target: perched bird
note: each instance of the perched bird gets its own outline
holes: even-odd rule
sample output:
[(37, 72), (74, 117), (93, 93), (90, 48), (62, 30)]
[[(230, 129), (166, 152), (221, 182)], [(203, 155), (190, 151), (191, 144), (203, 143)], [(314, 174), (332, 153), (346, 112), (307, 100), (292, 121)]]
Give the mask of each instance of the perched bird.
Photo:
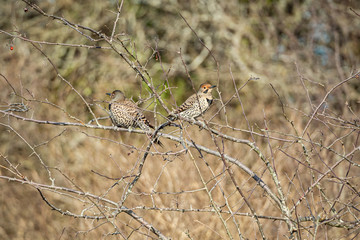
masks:
[[(111, 99), (109, 103), (110, 117), (113, 124), (118, 127), (127, 128), (139, 128), (145, 131), (149, 131), (154, 128), (146, 118), (143, 114), (139, 107), (134, 103), (126, 98), (123, 92), (119, 90), (115, 90), (111, 93), (106, 93)], [(157, 138), (154, 142), (162, 146), (164, 145), (160, 142)]]
[[(212, 91), (216, 86), (217, 85), (212, 85), (208, 83), (202, 83), (199, 88), (198, 92), (190, 96), (185, 102), (172, 112), (172, 114), (177, 115), (181, 117), (193, 119), (195, 119), (208, 110), (211, 105), (213, 101)], [(167, 118), (171, 121), (173, 121), (177, 119), (177, 117), (170, 115)]]

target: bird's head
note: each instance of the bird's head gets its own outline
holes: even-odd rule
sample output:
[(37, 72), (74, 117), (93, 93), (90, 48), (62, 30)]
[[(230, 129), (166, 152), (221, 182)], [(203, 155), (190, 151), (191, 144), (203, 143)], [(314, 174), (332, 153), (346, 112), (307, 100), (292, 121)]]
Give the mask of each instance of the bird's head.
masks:
[(198, 93), (210, 94), (212, 92), (213, 88), (217, 87), (215, 86), (217, 85), (212, 85), (208, 83), (204, 83), (200, 85), (199, 91)]
[(116, 102), (123, 101), (125, 100), (125, 96), (123, 92), (119, 90), (115, 90), (111, 93), (106, 93), (106, 95), (109, 95), (111, 100), (111, 102)]

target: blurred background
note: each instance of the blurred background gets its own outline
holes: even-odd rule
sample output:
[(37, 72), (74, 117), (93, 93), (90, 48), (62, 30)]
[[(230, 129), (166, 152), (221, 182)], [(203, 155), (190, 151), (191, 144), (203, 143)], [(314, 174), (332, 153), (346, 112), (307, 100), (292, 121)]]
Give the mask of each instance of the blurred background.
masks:
[[(299, 189), (294, 190), (289, 180), (296, 176), (304, 182), (304, 189), (313, 182), (306, 169), (279, 152), (272, 153), (265, 138), (253, 139), (247, 130), (260, 131), (266, 127), (281, 135), (301, 133), (313, 110), (333, 86), (352, 75), (360, 68), (360, 1), (303, 0), (231, 1), (124, 1), (116, 28), (115, 34), (146, 69), (151, 77), (151, 82), (169, 109), (179, 106), (203, 81), (218, 85), (215, 104), (206, 115), (223, 132), (241, 139), (255, 140), (266, 156), (275, 158), (287, 196), (299, 198)], [(57, 72), (84, 97), (97, 117), (107, 117), (107, 98), (105, 94), (119, 88), (146, 110), (145, 114), (154, 125), (163, 123), (166, 112), (154, 99), (152, 94), (135, 71), (102, 40), (92, 41), (59, 21), (41, 15), (21, 1), (2, 1), (0, 12), (0, 72), (3, 76), (0, 82), (1, 111), (12, 109), (15, 103), (23, 103), (29, 110), (15, 113), (28, 118), (64, 122), (88, 122), (94, 117), (76, 92), (58, 76)], [(146, 135), (112, 131), (38, 124), (17, 120), (2, 113), (0, 131), (1, 166), (6, 166), (6, 158), (30, 180), (51, 185), (48, 173), (41, 161), (51, 168), (55, 184), (102, 196), (115, 180), (102, 177), (95, 172), (114, 178), (134, 174), (148, 142)], [(153, 206), (161, 208), (211, 209), (208, 193), (198, 190), (204, 187), (199, 175), (208, 181), (215, 202), (220, 205), (231, 205), (234, 211), (249, 212), (226, 174), (221, 160), (208, 154), (203, 161), (196, 150), (184, 154), (164, 156), (155, 154), (147, 159), (142, 176), (125, 203), (126, 207)], [(5, 239), (85, 239), (114, 238), (118, 236), (106, 236), (114, 230), (111, 225), (89, 220), (67, 217), (49, 209), (34, 188), (0, 180), (0, 235)], [(227, 238), (226, 231), (215, 213), (187, 213), (138, 210), (138, 214), (172, 239), (214, 239)], [(60, 0), (56, 1), (34, 1), (44, 11), (111, 36), (117, 11), (117, 1), (85, 1)], [(329, 96), (321, 111), (333, 117), (351, 122), (358, 121), (360, 106), (360, 80), (356, 79), (344, 85)], [(309, 131), (313, 140), (323, 144), (334, 143), (333, 148), (346, 155), (356, 143), (356, 130), (351, 132), (314, 123)], [(259, 214), (275, 216), (280, 214), (265, 194), (248, 175), (234, 167), (238, 183), (251, 201)], [(271, 179), (264, 165), (250, 148), (225, 141), (226, 153), (239, 160), (265, 179)], [(80, 214), (89, 202), (48, 191), (46, 196), (59, 208)], [(268, 239), (283, 238), (287, 233), (286, 224), (280, 221), (262, 220)], [(216, 149), (207, 132), (195, 126), (187, 126), (186, 136), (211, 149)], [(130, 217), (120, 214), (117, 223), (129, 238), (140, 239), (147, 237), (132, 229), (138, 227)], [(316, 237), (334, 239), (354, 236), (350, 229), (323, 226)], [(237, 217), (243, 236), (250, 239), (260, 238), (256, 223), (249, 217)], [(119, 201), (129, 180), (124, 180), (105, 195), (108, 199)], [(239, 88), (252, 76), (260, 79), (248, 82), (240, 92), (241, 102), (236, 98), (226, 105), (226, 112), (218, 109), (235, 94), (234, 83)], [(180, 151), (182, 146), (164, 138), (165, 148), (159, 151)], [(305, 159), (301, 146), (285, 145), (289, 153)], [(283, 115), (279, 99), (270, 85), (275, 88), (286, 109), (287, 117), (294, 122), (294, 129)], [(319, 211), (331, 207), (320, 204), (319, 195), (309, 204)], [(336, 161), (334, 154), (321, 152), (329, 164)], [(327, 182), (329, 195), (338, 193), (339, 188)], [(15, 177), (12, 173), (3, 167), (0, 171), (1, 175)], [(229, 223), (230, 231), (236, 236), (236, 224)], [(299, 206), (306, 216), (310, 212), (306, 205)], [(359, 170), (352, 172), (355, 187)], [(111, 126), (110, 119), (103, 119), (100, 124)], [(285, 142), (274, 142), (274, 147), (284, 146)], [(83, 31), (94, 39), (99, 37)], [(333, 141), (346, 135), (342, 141)], [(303, 233), (306, 240), (311, 234)], [(347, 191), (344, 198), (353, 194)], [(233, 222), (228, 214), (226, 220)], [(27, 39), (40, 42), (31, 43)], [(326, 169), (324, 164), (318, 169)], [(21, 35), (24, 39), (13, 37)], [(121, 52), (126, 52), (118, 45)]]

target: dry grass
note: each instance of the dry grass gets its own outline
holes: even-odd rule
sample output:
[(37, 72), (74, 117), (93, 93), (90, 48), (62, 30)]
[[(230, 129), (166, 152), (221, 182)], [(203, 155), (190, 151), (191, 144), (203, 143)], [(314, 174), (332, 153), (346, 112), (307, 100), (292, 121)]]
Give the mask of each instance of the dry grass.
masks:
[[(359, 65), (360, 31), (359, 5), (354, 1), (297, 1), (282, 0), (261, 2), (233, 1), (211, 1), (184, 3), (174, 1), (124, 2), (112, 44), (91, 32), (76, 28), (97, 41), (91, 40), (60, 21), (44, 16), (21, 1), (3, 1), (0, 20), (1, 66), (0, 174), (1, 200), (0, 236), (6, 239), (79, 239), (120, 238), (139, 239), (159, 237), (123, 211), (114, 218), (96, 220), (65, 216), (51, 209), (39, 195), (39, 189), (49, 202), (65, 213), (81, 216), (109, 216), (117, 210), (109, 203), (74, 193), (70, 189), (103, 197), (131, 209), (167, 237), (174, 239), (221, 239), (234, 238), (261, 239), (260, 229), (240, 192), (258, 215), (269, 217), (258, 219), (267, 239), (351, 239), (359, 235), (359, 114), (360, 107), (359, 74), (332, 91), (332, 87), (354, 74)], [(161, 125), (167, 113), (153, 90), (157, 92), (170, 110), (184, 101), (205, 80), (218, 85), (215, 104), (204, 117), (211, 129), (240, 140), (250, 140), (256, 147), (228, 140), (184, 121), (182, 136), (198, 145), (235, 158), (260, 177), (276, 195), (284, 194), (283, 208), (296, 209), (288, 216), (256, 182), (236, 164), (227, 162), (228, 170), (221, 158), (205, 150), (200, 152), (188, 143), (187, 150), (170, 136), (181, 136), (178, 128), (170, 127), (162, 131), (164, 147), (152, 146), (139, 178), (128, 195), (127, 190), (138, 171), (149, 141), (145, 134), (100, 128), (94, 130), (86, 124), (94, 118), (79, 93), (90, 106), (96, 117), (106, 117), (107, 99), (105, 93), (118, 88), (138, 102), (155, 125)], [(46, 12), (111, 36), (117, 10), (115, 1), (64, 1), (39, 1), (40, 8)], [(81, 123), (76, 126), (62, 126), (32, 122), (28, 119), (62, 122)], [(29, 109), (23, 112), (8, 111), (16, 103), (23, 103)], [(326, 101), (312, 119), (313, 112), (330, 90)], [(111, 46), (115, 47), (133, 63), (129, 65)], [(294, 221), (290, 224), (299, 231), (290, 234), (287, 217)], [(110, 119), (98, 120), (102, 126), (111, 126)], [(68, 188), (64, 190), (51, 189), (51, 177), (55, 186)], [(247, 83), (231, 101), (235, 91)], [(79, 45), (98, 46), (102, 48), (87, 48)], [(29, 184), (19, 184), (15, 179), (24, 181)], [(11, 115), (28, 118), (23, 121)], [(250, 77), (260, 78), (245, 83)], [(303, 132), (310, 119), (312, 120), (307, 130)], [(306, 222), (302, 217), (314, 217)], [(130, 66), (138, 66), (138, 72)], [(271, 175), (271, 166), (276, 172)]]

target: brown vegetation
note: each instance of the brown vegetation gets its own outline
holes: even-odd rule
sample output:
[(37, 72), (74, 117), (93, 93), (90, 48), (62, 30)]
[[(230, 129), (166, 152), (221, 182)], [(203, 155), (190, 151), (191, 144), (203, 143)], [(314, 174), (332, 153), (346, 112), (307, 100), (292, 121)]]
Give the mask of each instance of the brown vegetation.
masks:
[[(147, 238), (176, 239), (354, 239), (359, 235), (360, 121), (360, 60), (360, 5), (355, 1), (193, 1), (184, 3), (180, 1), (38, 1), (2, 1), (0, 25), (1, 56), (0, 81), (0, 174), (1, 200), (0, 235), (2, 239), (143, 239)], [(118, 88), (145, 109), (145, 114), (156, 127), (163, 123), (169, 112), (194, 93), (202, 82), (216, 84), (215, 103), (207, 113), (195, 122), (184, 119), (176, 121), (182, 128), (171, 126), (158, 131), (163, 148), (152, 144), (153, 139), (141, 130), (120, 129), (112, 126), (107, 111), (108, 99), (105, 93)]]

